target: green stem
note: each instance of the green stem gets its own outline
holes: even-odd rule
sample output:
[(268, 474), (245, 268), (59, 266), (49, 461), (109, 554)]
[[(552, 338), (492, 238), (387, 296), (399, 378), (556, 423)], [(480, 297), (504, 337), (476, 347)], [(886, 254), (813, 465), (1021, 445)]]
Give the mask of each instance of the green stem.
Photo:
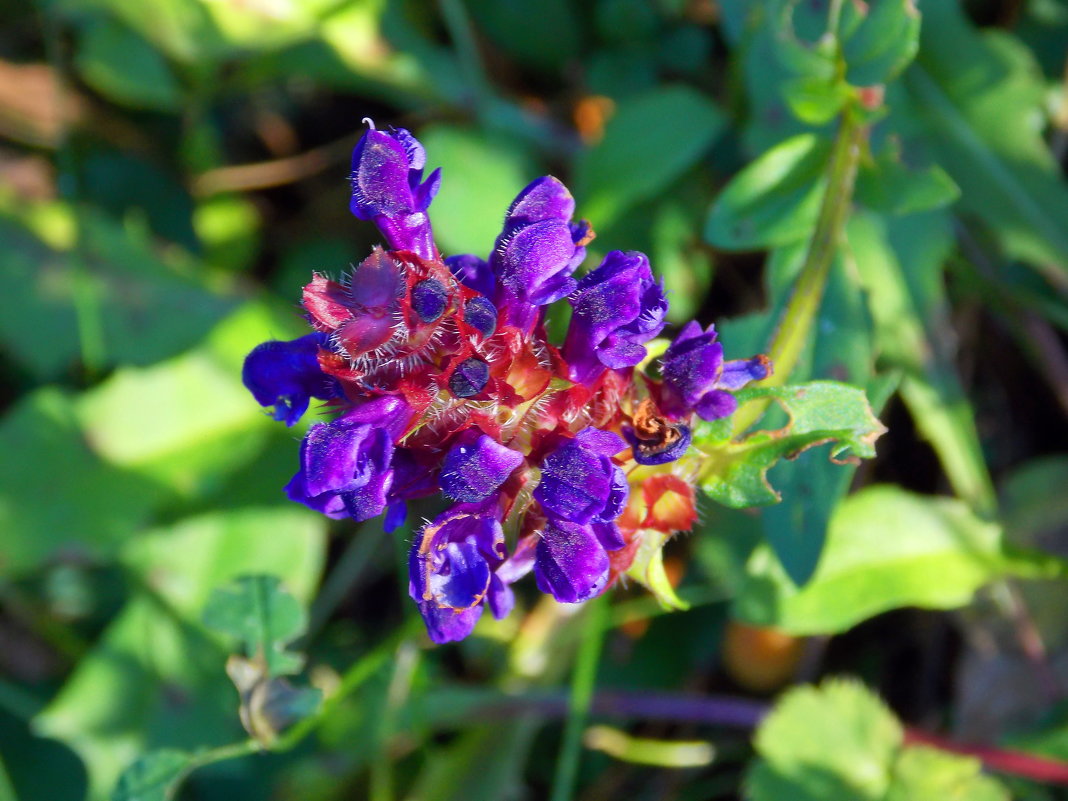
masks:
[(271, 747), (271, 751), (282, 752), (291, 750), (335, 712), (344, 700), (360, 687), (392, 659), (400, 643), (414, 636), (423, 623), (420, 617), (416, 616), (407, 620), (393, 635), (366, 654), (346, 671), (336, 689), (324, 702), (317, 713), (300, 721), (284, 733)]
[(13, 784), (1, 759), (0, 762), (0, 801), (18, 801)]
[(577, 657), (572, 679), (567, 719), (560, 754), (557, 762), (551, 801), (571, 801), (577, 775), (582, 744), (581, 740), (596, 682), (596, 676), (608, 615), (607, 598), (601, 596), (587, 603), (584, 635)]
[[(848, 107), (843, 114), (828, 165), (827, 186), (815, 227), (800, 273), (772, 340), (768, 353), (775, 372), (764, 382), (763, 386), (776, 386), (785, 384), (796, 366), (807, 343), (819, 310), (830, 270), (843, 238), (845, 224), (850, 210), (856, 173), (865, 130)], [(748, 403), (735, 414), (734, 431), (741, 434), (762, 416), (768, 400)]]

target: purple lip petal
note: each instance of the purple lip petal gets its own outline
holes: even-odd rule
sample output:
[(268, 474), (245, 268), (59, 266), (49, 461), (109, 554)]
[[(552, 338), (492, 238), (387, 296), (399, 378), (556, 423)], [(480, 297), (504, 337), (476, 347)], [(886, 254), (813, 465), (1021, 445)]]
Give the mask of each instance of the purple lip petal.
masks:
[(311, 398), (326, 400), (336, 397), (339, 393), (336, 380), (322, 373), (317, 358), (318, 349), (326, 342), (323, 335), (315, 333), (290, 341), (271, 341), (259, 345), (246, 357), (242, 372), (243, 382), (260, 405), (265, 407), (274, 406), (272, 417), (290, 426), (297, 422), (307, 409)]
[(550, 520), (542, 534), (537, 546), (534, 572), (538, 588), (564, 603), (579, 603), (597, 595), (604, 589), (607, 582), (609, 569), (609, 559), (604, 547), (589, 527), (565, 521)]
[(469, 636), (482, 613), (483, 607), (480, 605), (458, 612), (452, 609), (438, 607), (432, 602), (419, 602), (418, 606), (424, 620), (429, 638), (436, 644), (443, 644), (460, 641)]
[(541, 480), (534, 492), (534, 497), (546, 512), (563, 520), (584, 524), (594, 520), (614, 519), (621, 511), (626, 502), (628, 487), (608, 455), (623, 449), (626, 445), (617, 435), (588, 427), (573, 438), (562, 443), (543, 459)]
[(636, 365), (645, 357), (646, 351), (643, 344), (657, 335), (664, 326), (667, 305), (662, 286), (653, 279), (647, 258), (639, 252), (613, 251), (607, 255), (601, 265), (579, 280), (576, 291), (568, 298), (574, 309), (563, 351), (565, 358), (571, 366), (571, 378), (581, 383), (588, 383), (597, 378), (606, 368), (620, 369)]
[(437, 191), (440, 180), (440, 173), (436, 170), (425, 182), (421, 182), (426, 156), (422, 145), (406, 129), (395, 129), (392, 133), (373, 129), (365, 133), (353, 151), (351, 176), (352, 190), (350, 209), (358, 219), (374, 221), (385, 238), (391, 250), (411, 250), (427, 260), (437, 257), (429, 220), (425, 212)]
[(503, 446), (487, 435), (481, 434), (476, 438), (464, 437), (446, 454), (441, 474), (441, 487), (446, 496), (457, 502), (473, 503), (485, 500), (495, 494), (511, 473), (524, 462), (522, 453)]
[(522, 190), (510, 206), (506, 215), (505, 226), (512, 227), (552, 219), (569, 222), (575, 211), (575, 201), (568, 189), (557, 179), (551, 176), (545, 176), (534, 181)]

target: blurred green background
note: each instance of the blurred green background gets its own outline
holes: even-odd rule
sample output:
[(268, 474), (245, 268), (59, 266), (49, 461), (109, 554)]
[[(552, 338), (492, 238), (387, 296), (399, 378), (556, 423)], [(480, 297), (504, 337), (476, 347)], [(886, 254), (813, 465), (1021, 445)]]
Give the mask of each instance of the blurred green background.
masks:
[[(193, 767), (177, 798), (233, 801), (547, 798), (557, 766), (567, 685), (584, 617), (524, 595), (509, 620), (487, 621), (463, 645), (429, 649), (406, 598), (406, 531), (387, 539), (377, 523), (331, 522), (284, 500), (301, 433), (271, 423), (240, 384), (241, 359), (258, 342), (305, 333), (296, 301), (313, 270), (336, 275), (366, 256), (378, 235), (348, 213), (347, 162), (367, 118), (413, 129), (444, 178), (431, 218), (443, 253), (488, 253), (510, 199), (537, 175), (560, 176), (597, 232), (588, 267), (610, 249), (643, 249), (671, 292), (671, 323), (716, 321), (730, 358), (765, 350), (811, 238), (842, 104), (863, 96), (872, 113), (845, 236), (795, 378), (835, 378), (865, 387), (891, 432), (878, 443), (879, 459), (856, 470), (811, 451), (770, 474), (786, 501), (757, 513), (705, 507), (696, 533), (667, 546), (667, 571), (691, 610), (665, 614), (643, 590), (618, 590), (606, 610), (596, 692), (620, 694), (614, 715), (597, 706), (579, 758), (577, 798), (678, 799), (757, 798), (950, 798), (1004, 798), (1009, 791), (976, 778), (977, 764), (933, 756), (901, 758), (898, 720), (852, 684), (808, 699), (751, 742), (751, 724), (725, 728), (722, 708), (688, 717), (634, 702), (655, 693), (750, 696), (763, 705), (784, 684), (846, 673), (864, 679), (906, 724), (1068, 760), (1068, 590), (1064, 582), (1068, 513), (1068, 184), (1067, 2), (1063, 0), (926, 0), (918, 25), (906, 0), (844, 1), (857, 13), (888, 14), (869, 38), (841, 36), (848, 72), (830, 75), (820, 46), (834, 2), (775, 0), (45, 0), (0, 4), (0, 801), (165, 798), (172, 779)], [(276, 575), (308, 615), (278, 642), (294, 639), (310, 666), (293, 684), (339, 695), (313, 717), (315, 733), (256, 756), (244, 752), (238, 693), (223, 668), (236, 639), (203, 622), (212, 592), (245, 574)], [(1029, 800), (1065, 797), (1039, 782), (1008, 779), (1012, 794)], [(806, 726), (839, 714), (861, 722), (809, 736)], [(850, 759), (804, 751), (812, 736), (837, 745)], [(153, 761), (114, 791), (120, 773), (148, 753)]]

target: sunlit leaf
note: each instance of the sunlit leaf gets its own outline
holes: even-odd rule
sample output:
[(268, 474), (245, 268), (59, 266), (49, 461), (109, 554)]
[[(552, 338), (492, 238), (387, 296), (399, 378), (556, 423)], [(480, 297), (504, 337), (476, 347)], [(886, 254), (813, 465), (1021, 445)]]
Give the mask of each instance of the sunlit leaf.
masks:
[(825, 187), (824, 170), (831, 144), (823, 138), (810, 134), (801, 134), (774, 147), (739, 172), (716, 198), (706, 223), (704, 233), (706, 240), (717, 247), (733, 250), (748, 250), (780, 246), (808, 237), (814, 227)]
[(842, 501), (833, 515), (821, 560), (811, 580), (800, 589), (790, 581), (768, 549), (758, 548), (748, 562), (749, 580), (735, 601), (735, 614), (753, 625), (772, 625), (794, 634), (838, 633), (880, 612), (906, 606), (939, 609), (957, 608), (970, 602), (976, 590), (993, 580), (1022, 568), (1002, 550), (1000, 526), (977, 517), (966, 504), (956, 499), (919, 496), (890, 485), (868, 487)]
[(606, 129), (602, 141), (580, 155), (575, 166), (575, 190), (579, 203), (578, 213), (598, 224), (606, 224), (632, 204), (654, 196), (696, 163), (725, 127), (725, 117), (712, 100), (685, 86), (666, 86), (620, 102)]
[[(882, 799), (890, 785), (890, 766), (903, 738), (901, 726), (884, 704), (858, 682), (830, 680), (818, 687), (800, 687), (787, 691), (757, 731), (753, 744), (761, 758), (759, 773), (750, 775), (747, 783), (753, 801), (788, 798), (802, 800), (828, 799), (841, 800)], [(791, 791), (781, 795), (768, 794), (772, 787)]]

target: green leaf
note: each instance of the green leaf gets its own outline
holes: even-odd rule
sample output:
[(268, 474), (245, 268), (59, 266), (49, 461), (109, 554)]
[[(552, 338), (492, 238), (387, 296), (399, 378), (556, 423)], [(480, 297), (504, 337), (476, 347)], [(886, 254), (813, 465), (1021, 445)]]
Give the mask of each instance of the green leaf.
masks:
[(908, 801), (915, 799), (946, 801), (1008, 801), (1010, 795), (998, 781), (982, 775), (981, 761), (922, 746), (904, 746), (903, 727), (879, 698), (857, 681), (831, 679), (816, 687), (798, 687), (785, 693), (759, 728), (753, 741), (759, 757), (746, 776), (747, 797), (753, 801)]
[(829, 122), (839, 113), (850, 96), (849, 87), (840, 81), (814, 76), (802, 76), (786, 82), (782, 88), (784, 98), (791, 111), (798, 119), (807, 124), (819, 126)]
[(931, 747), (913, 746), (903, 750), (893, 768), (892, 785), (884, 801), (914, 801), (918, 799), (938, 799), (942, 801), (1009, 801), (1010, 795), (1005, 787), (993, 778), (983, 775), (981, 761), (975, 758), (951, 754)]
[(704, 236), (714, 246), (731, 250), (750, 250), (781, 246), (808, 237), (815, 224), (825, 187), (825, 166), (830, 150), (830, 142), (813, 134), (802, 134), (776, 145), (737, 174), (715, 200), (705, 225)]
[(876, 345), (882, 361), (905, 371), (900, 391), (920, 432), (931, 442), (956, 493), (981, 510), (993, 510), (994, 493), (981, 448), (973, 412), (961, 386), (947, 344), (953, 339), (941, 268), (954, 243), (948, 215), (932, 213), (897, 218), (856, 213), (847, 228), (847, 235), (875, 322)]
[(0, 575), (12, 576), (32, 570), (61, 554), (94, 560), (107, 558), (148, 520), (154, 506), (166, 495), (162, 487), (152, 480), (109, 465), (91, 451), (72, 411), (73, 399), (50, 387), (25, 397), (0, 420), (0, 530), (7, 532), (0, 554)]
[(139, 589), (108, 626), (89, 653), (83, 657), (50, 704), (33, 722), (37, 732), (61, 740), (77, 751), (88, 769), (91, 801), (106, 798), (124, 768), (140, 755), (155, 748), (175, 748), (189, 751), (234, 743), (242, 734), (234, 709), (235, 690), (223, 671), (227, 653), (199, 623), (199, 616), (212, 590), (243, 574), (268, 573), (280, 576), (297, 597), (307, 602), (316, 587), (324, 559), (325, 527), (322, 516), (291, 505), (205, 514), (148, 532), (126, 543), (121, 554), (123, 565)]
[[(714, 449), (709, 455), (710, 466), (702, 479), (701, 488), (718, 502), (734, 507), (774, 504), (781, 498), (768, 482), (766, 472), (782, 458), (792, 458), (808, 448), (827, 442), (832, 442), (831, 458), (835, 460), (850, 458), (870, 458), (875, 455), (874, 442), (886, 429), (873, 415), (863, 390), (834, 381), (816, 381), (805, 384), (782, 387), (751, 387), (736, 393), (740, 404), (769, 398), (776, 400), (790, 416), (790, 423), (776, 431), (758, 431), (740, 442)], [(700, 450), (705, 443), (699, 429), (693, 445)]]
[(125, 228), (100, 214), (86, 214), (82, 221), (85, 239), (83, 252), (77, 257), (69, 248), (73, 221), (68, 207), (55, 206), (56, 249), (10, 218), (0, 218), (0, 235), (6, 246), (0, 257), (0, 292), (10, 300), (7, 312), (0, 316), (0, 336), (17, 361), (37, 376), (50, 377), (75, 362), (80, 354), (80, 330), (74, 312), (77, 287), (87, 286), (94, 315), (93, 325), (100, 330), (106, 360), (146, 365), (179, 352), (197, 342), (234, 304), (233, 300), (215, 294), (177, 269), (195, 272), (196, 265), (171, 253), (164, 259), (143, 229), (133, 224)]
[(872, 486), (846, 498), (833, 514), (822, 558), (812, 579), (802, 588), (795, 587), (767, 548), (757, 548), (748, 565), (749, 579), (735, 600), (734, 611), (740, 619), (755, 625), (772, 625), (794, 634), (827, 634), (840, 632), (876, 614), (904, 606), (949, 610), (968, 604), (978, 588), (1005, 574), (1032, 569), (1002, 552), (1002, 528), (975, 515), (966, 504), (956, 499), (919, 496), (893, 486)]
[(748, 796), (755, 801), (777, 801), (788, 798), (792, 801), (881, 801), (891, 784), (890, 766), (903, 740), (902, 728), (894, 716), (879, 699), (856, 681), (830, 680), (818, 687), (799, 687), (786, 692), (757, 731), (753, 742), (761, 760), (747, 778)]
[(575, 187), (579, 214), (601, 225), (606, 225), (633, 204), (657, 195), (699, 160), (724, 129), (726, 122), (724, 115), (710, 99), (685, 86), (666, 86), (620, 102), (615, 114), (608, 122), (602, 141), (579, 155), (575, 165)]
[(263, 658), (268, 675), (276, 676), (298, 672), (303, 662), (301, 655), (285, 652), (286, 644), (299, 636), (307, 625), (307, 615), (299, 602), (282, 588), (276, 576), (259, 575), (241, 577), (229, 586), (214, 590), (204, 609), (203, 622), (208, 627), (234, 637), (243, 643), (247, 656)]
[(191, 755), (181, 751), (170, 749), (162, 749), (151, 752), (140, 758), (128, 767), (123, 772), (111, 796), (111, 801), (168, 801), (173, 798), (182, 779), (191, 768), (193, 761)]
[[(97, 452), (112, 464), (147, 477), (171, 489), (178, 497), (197, 497), (212, 489), (230, 472), (256, 457), (273, 425), (240, 382), (240, 361), (233, 363), (229, 354), (219, 354), (220, 346), (202, 348), (147, 368), (123, 367), (80, 398), (75, 411)], [(256, 344), (258, 329), (269, 330), (266, 322), (253, 316), (254, 310), (245, 309), (212, 335), (218, 342), (230, 337), (226, 329), (233, 327), (242, 339), (235, 347), (246, 353)]]
[(855, 192), (856, 200), (871, 210), (892, 215), (903, 215), (935, 209), (954, 203), (960, 196), (960, 190), (946, 172), (936, 165), (921, 169), (911, 169), (902, 164), (897, 153), (889, 152), (871, 163), (862, 164), (858, 172)]
[(1068, 190), (1036, 120), (1045, 116), (1046, 88), (1030, 53), (1015, 38), (995, 30), (977, 31), (956, 3), (931, 3), (924, 6), (925, 22), (919, 59), (904, 76), (911, 108), (902, 108), (910, 131), (919, 120), (935, 158), (961, 188), (960, 210), (979, 218), (994, 232), (1008, 255), (1026, 260), (1061, 288), (1068, 284), (1063, 266), (1068, 260)]
[(902, 71), (914, 58), (918, 50), (921, 25), (920, 14), (912, 0), (873, 0), (865, 4), (849, 2), (843, 4), (839, 30), (842, 55), (846, 64), (846, 80), (854, 86), (868, 86), (887, 83)]
[(428, 167), (441, 167), (443, 177), (440, 191), (434, 203), (434, 231), (440, 246), (446, 254), (465, 253), (488, 254), (493, 247), (506, 211), (520, 189), (536, 177), (536, 169), (528, 153), (516, 141), (488, 135), (480, 131), (447, 126), (431, 126), (419, 132), (419, 137), (429, 155)]
[(124, 104), (141, 108), (169, 111), (178, 109), (182, 101), (182, 90), (168, 64), (156, 49), (133, 31), (121, 24), (98, 18), (82, 33), (75, 61), (79, 71), (87, 83), (103, 95)]

